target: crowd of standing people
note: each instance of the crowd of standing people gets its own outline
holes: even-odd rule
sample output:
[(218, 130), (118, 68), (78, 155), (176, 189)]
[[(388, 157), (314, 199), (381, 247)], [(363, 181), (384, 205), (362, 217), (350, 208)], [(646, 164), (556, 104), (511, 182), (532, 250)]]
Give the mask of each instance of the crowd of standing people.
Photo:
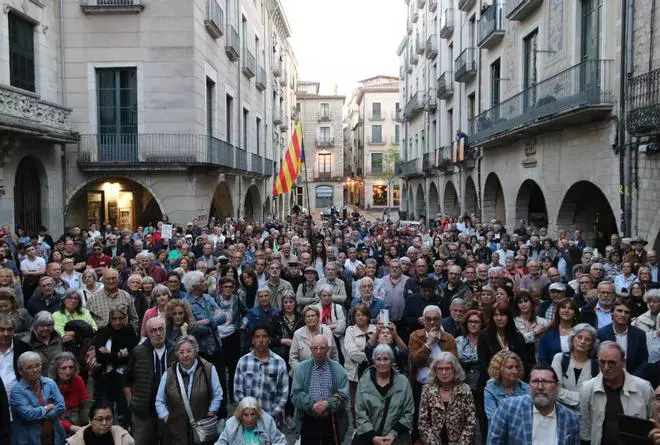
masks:
[[(470, 214), (407, 224), (334, 213), (320, 221), (296, 213), (283, 221), (210, 220), (207, 225), (195, 220), (183, 225), (164, 220), (142, 227), (70, 227), (57, 239), (44, 227), (36, 234), (0, 228), (0, 445), (130, 445), (286, 443), (285, 433), (294, 432), (299, 444), (368, 445), (577, 444), (620, 445), (644, 438), (660, 445), (660, 281), (656, 254), (642, 238), (621, 239), (617, 234), (586, 241), (579, 230), (552, 233), (523, 221), (509, 231), (497, 220), (482, 222)], [(173, 225), (172, 237), (163, 237), (163, 224)]]

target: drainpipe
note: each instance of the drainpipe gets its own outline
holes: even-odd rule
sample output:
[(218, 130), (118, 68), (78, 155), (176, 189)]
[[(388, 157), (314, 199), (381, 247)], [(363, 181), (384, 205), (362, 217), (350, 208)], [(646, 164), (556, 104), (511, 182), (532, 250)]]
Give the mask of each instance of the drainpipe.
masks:
[[(626, 195), (629, 190), (626, 187), (626, 171), (625, 167), (626, 153), (628, 149), (626, 145), (625, 105), (626, 83), (626, 64), (627, 52), (621, 51), (620, 56), (619, 103), (618, 130), (619, 181), (620, 183), (620, 198), (621, 214), (620, 231), (626, 238), (629, 233), (628, 221), (627, 217), (628, 213), (626, 208), (627, 202)], [(621, 26), (620, 45), (622, 49), (626, 47), (627, 43), (628, 7), (628, 0), (622, 0), (621, 7)]]
[[(626, 131), (625, 135), (625, 139), (627, 159), (627, 171), (626, 188), (628, 192), (626, 194), (626, 216), (628, 232), (627, 235), (631, 237), (633, 209), (632, 202), (633, 181), (633, 158), (638, 158), (634, 154), (637, 150), (633, 147), (631, 134)], [(634, 22), (635, 0), (627, 0), (628, 9), (627, 14), (626, 41), (626, 77), (624, 86), (625, 88), (625, 99), (628, 95), (628, 81), (632, 78), (633, 70), (633, 44)], [(621, 102), (625, 105), (627, 101), (623, 100)]]
[[(60, 71), (60, 80), (61, 104), (66, 105), (65, 62), (64, 61), (65, 50), (64, 43), (64, 17), (63, 13), (64, 5), (64, 0), (60, 0), (59, 5), (60, 24), (59, 35), (59, 47), (60, 55), (59, 59)], [(66, 144), (62, 143), (60, 145), (60, 158), (62, 182), (62, 223), (64, 228), (67, 216), (66, 199), (67, 172), (66, 163)]]
[[(237, 102), (239, 109), (237, 114), (238, 118), (238, 146), (240, 149), (242, 138), (242, 130), (243, 108), (241, 102), (241, 84), (242, 80), (241, 75), (241, 69), (244, 59), (245, 51), (241, 51), (242, 47), (246, 47), (247, 43), (242, 41), (242, 31), (241, 27), (242, 23), (239, 8), (237, 3), (236, 8), (236, 25), (240, 43), (238, 48), (239, 54), (236, 66), (237, 66)], [(238, 195), (237, 220), (241, 218), (242, 191), (241, 190), (242, 176), (237, 175), (238, 189)], [(235, 151), (234, 155), (235, 167), (236, 163), (237, 152)], [(247, 147), (245, 147), (246, 157), (247, 155)]]

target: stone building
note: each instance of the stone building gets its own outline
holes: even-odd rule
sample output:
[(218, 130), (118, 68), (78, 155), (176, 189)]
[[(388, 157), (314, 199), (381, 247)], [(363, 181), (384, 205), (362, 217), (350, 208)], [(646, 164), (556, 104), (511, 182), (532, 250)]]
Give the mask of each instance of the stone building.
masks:
[[(647, 237), (651, 243), (658, 238), (657, 185), (653, 182), (655, 157), (640, 154), (619, 132), (626, 112), (618, 106), (627, 98), (625, 76), (620, 67), (625, 48), (621, 48), (622, 19), (621, 2), (545, 0), (409, 0), (405, 36), (398, 50), (401, 58), (401, 100), (405, 118), (402, 147), (405, 209), (416, 215), (434, 217), (439, 213), (451, 215), (470, 212), (485, 220), (498, 219), (510, 226), (522, 218), (550, 229), (582, 229), (589, 241), (616, 232)], [(649, 70), (648, 64), (639, 62), (640, 52), (656, 64), (657, 45), (646, 52), (638, 48), (632, 64), (640, 74)], [(632, 2), (637, 33), (648, 33), (650, 24), (640, 27), (639, 16), (647, 14), (642, 1)], [(639, 160), (639, 190), (631, 190), (630, 172)], [(625, 228), (623, 224), (626, 208), (634, 213)], [(650, 187), (646, 192), (640, 185), (647, 180)], [(460, 129), (463, 145), (455, 139)], [(649, 34), (655, 41), (658, 31)], [(628, 205), (622, 195), (630, 197)]]
[[(10, 0), (7, 4), (4, 20), (0, 24), (3, 34), (16, 34), (16, 42), (2, 64), (2, 83), (21, 89), (15, 93), (36, 105), (35, 117), (55, 121), (55, 127), (46, 121), (46, 128), (25, 136), (5, 138), (4, 165), (5, 192), (2, 222), (13, 221), (34, 231), (38, 222), (47, 225), (53, 234), (61, 233), (63, 226), (108, 222), (118, 227), (134, 227), (160, 218), (164, 213), (177, 222), (228, 216), (261, 219), (265, 213), (278, 209), (271, 201), (272, 177), (282, 152), (290, 140), (291, 110), (295, 108), (297, 64), (288, 40), (291, 32), (280, 0), (60, 0), (51, 2)], [(31, 65), (34, 86), (16, 85), (10, 72), (22, 73)], [(17, 149), (21, 146), (34, 146), (37, 151)], [(41, 206), (24, 205), (39, 201)]]
[[(336, 91), (331, 94), (320, 94), (320, 83), (310, 81), (299, 81), (296, 95), (298, 113), (302, 126), (305, 151), (305, 166), (292, 193), (291, 203), (297, 203), (303, 207), (307, 207), (313, 211), (320, 211), (333, 204), (339, 207), (344, 201), (344, 190), (343, 186), (344, 178), (343, 117), (343, 108), (346, 96), (338, 95)], [(309, 184), (309, 204), (304, 184), (306, 180)]]

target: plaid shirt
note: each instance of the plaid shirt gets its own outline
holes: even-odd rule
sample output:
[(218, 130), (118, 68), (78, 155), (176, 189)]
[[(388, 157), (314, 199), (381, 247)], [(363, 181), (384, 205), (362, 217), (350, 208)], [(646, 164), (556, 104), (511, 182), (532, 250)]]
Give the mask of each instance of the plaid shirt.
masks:
[(109, 316), (110, 310), (117, 306), (123, 307), (127, 310), (128, 318), (128, 322), (133, 328), (136, 333), (139, 332), (138, 327), (138, 317), (132, 297), (125, 291), (118, 289), (115, 297), (109, 296), (105, 287), (91, 296), (87, 303), (87, 308), (90, 312), (99, 329), (109, 324)]
[(323, 364), (313, 363), (309, 388), (309, 397), (315, 402), (321, 400), (325, 400), (329, 398), (331, 394), (333, 385), (332, 374), (328, 361), (324, 360)]
[(262, 362), (255, 356), (254, 352), (250, 352), (242, 357), (238, 362), (234, 378), (234, 397), (238, 401), (247, 396), (255, 397), (259, 402), (264, 410), (274, 417), (283, 410), (288, 398), (289, 386), (289, 378), (285, 361), (279, 356), (270, 350), (267, 362)]

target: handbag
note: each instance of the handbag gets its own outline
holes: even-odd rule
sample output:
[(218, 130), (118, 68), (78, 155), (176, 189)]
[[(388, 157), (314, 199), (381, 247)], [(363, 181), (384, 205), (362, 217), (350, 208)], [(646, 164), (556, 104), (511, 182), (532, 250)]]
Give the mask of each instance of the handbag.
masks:
[[(184, 384), (178, 364), (176, 367), (177, 378), (185, 410), (189, 419), (189, 421), (193, 431), (193, 440), (195, 444), (200, 444), (210, 442), (214, 442), (219, 438), (219, 434), (218, 430), (219, 424), (217, 417), (209, 417), (196, 421), (191, 410), (187, 393)], [(205, 372), (203, 368), (201, 372)]]

